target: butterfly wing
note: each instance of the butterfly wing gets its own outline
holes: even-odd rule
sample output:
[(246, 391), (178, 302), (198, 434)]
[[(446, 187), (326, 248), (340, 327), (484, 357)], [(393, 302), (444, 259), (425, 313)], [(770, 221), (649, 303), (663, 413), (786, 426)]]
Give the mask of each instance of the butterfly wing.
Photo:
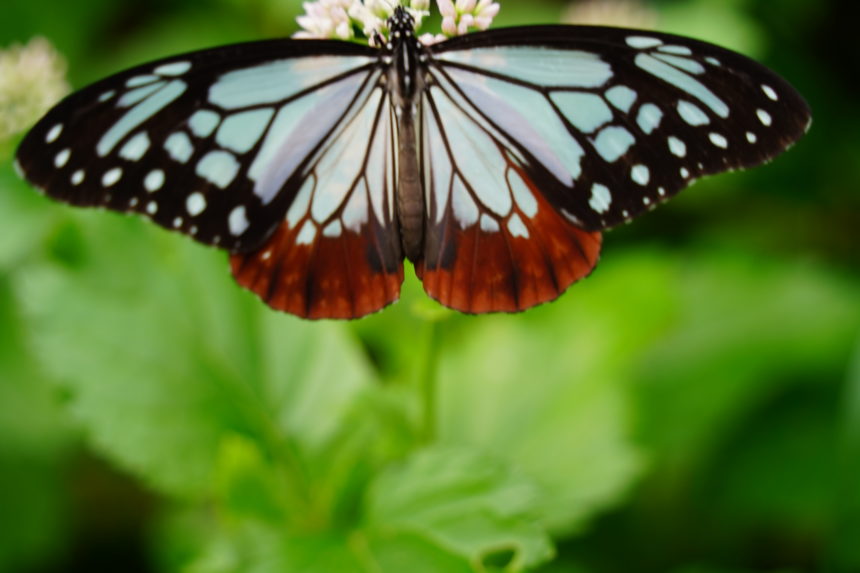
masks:
[[(806, 103), (788, 83), (758, 63), (736, 53), (709, 44), (672, 35), (602, 27), (544, 26), (494, 30), (455, 38), (433, 47), (425, 106), (443, 113), (425, 114), (424, 153), (439, 156), (439, 139), (450, 143), (444, 150), (456, 176), (442, 184), (436, 175), (425, 172), (429, 205), (454, 205), (453, 216), (446, 219), (439, 207), (431, 208), (424, 273), (427, 292), (449, 306), (471, 311), (520, 309), (553, 298), (575, 280), (584, 276), (597, 260), (597, 232), (626, 221), (662, 202), (704, 175), (757, 165), (774, 157), (800, 138), (809, 126), (810, 116)], [(468, 289), (475, 290), (475, 278), (506, 293), (494, 303), (469, 303)], [(574, 254), (565, 280), (551, 280), (558, 266), (550, 252), (561, 245)], [(497, 242), (498, 256), (466, 255), (462, 251)], [(457, 278), (464, 256), (471, 268), (471, 284)], [(541, 295), (525, 295), (522, 284), (543, 285), (530, 291)]]
[(452, 86), (435, 84), (426, 91), (422, 112), (422, 167), (427, 211), (424, 258), (415, 265), (428, 295), (445, 305), (464, 312), (475, 313), (522, 310), (557, 297), (572, 283), (588, 275), (597, 261), (601, 240), (600, 232), (585, 231), (571, 224), (551, 206), (517, 156), (516, 148), (467, 105)]
[(274, 308), (307, 318), (356, 318), (378, 310), (397, 299), (403, 278), (400, 238), (395, 221), (396, 125), (389, 95), (382, 84), (372, 83), (362, 95), (359, 111), (345, 122), (308, 167), (307, 177), (283, 220), (268, 241), (255, 252), (233, 255), (231, 259), (233, 273), (239, 283), (253, 291)]
[[(277, 307), (304, 315), (322, 315), (344, 306), (330, 298), (343, 296), (329, 290), (301, 307), (283, 302), (283, 290), (300, 286), (308, 292), (317, 291), (328, 275), (320, 269), (340, 267), (344, 255), (309, 237), (313, 231), (319, 238), (332, 236), (337, 217), (357, 250), (368, 254), (348, 272), (360, 303), (354, 312), (370, 312), (397, 297), (393, 284), (400, 265), (397, 233), (391, 212), (371, 200), (393, 192), (379, 183), (379, 166), (372, 174), (363, 159), (345, 155), (341, 146), (333, 144), (351, 126), (377, 116), (383, 107), (379, 97), (381, 71), (377, 50), (344, 42), (309, 40), (282, 40), (235, 45), (183, 55), (141, 66), (106, 79), (69, 96), (46, 115), (23, 140), (16, 157), (23, 176), (50, 197), (73, 204), (139, 213), (164, 227), (186, 233), (198, 241), (238, 253), (237, 279)], [(348, 161), (338, 172), (341, 179), (323, 181), (323, 171), (332, 165), (334, 156)], [(288, 250), (294, 256), (286, 263), (246, 253), (282, 254)], [(347, 183), (350, 177), (378, 186), (367, 192)], [(303, 203), (312, 207), (307, 213), (289, 218), (288, 210)], [(316, 261), (311, 265), (289, 266), (307, 257), (310, 249)], [(380, 297), (374, 287), (380, 279), (387, 286)], [(388, 122), (375, 120), (381, 133)]]

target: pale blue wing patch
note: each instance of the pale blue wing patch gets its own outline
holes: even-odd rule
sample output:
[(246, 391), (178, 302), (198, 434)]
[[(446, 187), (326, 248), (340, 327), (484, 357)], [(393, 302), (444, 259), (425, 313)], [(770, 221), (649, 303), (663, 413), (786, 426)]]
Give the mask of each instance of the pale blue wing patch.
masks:
[(461, 230), (478, 224), (483, 232), (493, 234), (504, 228), (515, 236), (528, 237), (528, 230), (522, 217), (533, 218), (538, 214), (538, 204), (531, 190), (513, 167), (521, 165), (521, 161), (499, 131), (494, 130), (481, 120), (476, 108), (457, 92), (452, 92), (440, 85), (430, 89), (422, 108), (422, 123), (424, 130), (422, 145), (424, 186), (429, 219), (438, 225), (450, 215)]
[(298, 229), (297, 244), (310, 244), (320, 235), (331, 239), (339, 237), (344, 233), (361, 234), (372, 220), (377, 228), (393, 230), (395, 200), (394, 195), (396, 163), (394, 157), (396, 146), (393, 114), (387, 93), (374, 83), (368, 83), (359, 97), (359, 101), (352, 113), (339, 126), (337, 131), (314, 156), (313, 162), (306, 167), (308, 175), (286, 214), (285, 220), (289, 229)]
[(210, 88), (208, 98), (210, 103), (225, 109), (235, 109), (280, 102), (293, 97), (299, 93), (357, 68), (373, 63), (372, 58), (357, 56), (319, 56), (311, 58), (293, 58), (270, 62), (224, 74)]
[(449, 84), (446, 78), (441, 74), (436, 78), (453, 98), (457, 92), (455, 88), (462, 90), (475, 107), (502, 131), (518, 141), (562, 183), (570, 187), (581, 170), (580, 162), (584, 151), (580, 144), (565, 127), (550, 103), (543, 95), (531, 89), (519, 85), (457, 69), (449, 69), (448, 73), (454, 85)]
[(437, 57), (438, 60), (462, 64), (496, 72), (519, 81), (544, 86), (557, 86), (562, 85), (586, 88), (599, 87), (606, 84), (614, 75), (611, 66), (596, 53), (579, 50), (561, 50), (535, 46), (500, 46), (466, 50), (445, 52)]

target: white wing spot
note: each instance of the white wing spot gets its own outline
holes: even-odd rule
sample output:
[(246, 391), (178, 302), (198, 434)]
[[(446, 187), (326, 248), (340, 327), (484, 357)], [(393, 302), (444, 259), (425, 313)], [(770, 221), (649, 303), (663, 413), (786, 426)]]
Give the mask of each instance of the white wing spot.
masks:
[(70, 157), (71, 153), (70, 149), (67, 148), (57, 153), (54, 159), (54, 164), (56, 168), (60, 168), (64, 167), (67, 163)]
[(664, 187), (659, 187), (658, 190), (658, 194), (662, 197), (666, 195), (666, 192)]
[(181, 217), (177, 217), (173, 220), (172, 225), (174, 228), (178, 228), (182, 226), (183, 220)]
[(746, 139), (747, 139), (749, 143), (754, 144), (757, 142), (757, 136), (755, 133), (751, 132), (746, 132)]
[(117, 183), (121, 178), (123, 173), (122, 169), (118, 167), (115, 167), (105, 172), (101, 180), (101, 182), (103, 187), (109, 187)]
[(151, 96), (166, 85), (164, 81), (159, 81), (127, 92), (120, 97), (117, 106), (125, 108), (139, 103)]
[(651, 204), (651, 200), (649, 197), (645, 196), (642, 198), (643, 205), (647, 206)]
[(272, 254), (272, 253), (271, 249), (264, 251), (261, 255), (260, 259), (263, 261), (267, 261), (271, 258)]
[(230, 185), (237, 175), (240, 167), (240, 165), (234, 155), (226, 151), (217, 150), (208, 152), (198, 163), (195, 171), (197, 175), (209, 181), (218, 187), (223, 189)]
[(686, 57), (662, 53), (657, 53), (653, 55), (659, 60), (679, 69), (696, 75), (700, 75), (706, 73), (706, 68), (697, 61)]
[(705, 58), (706, 61), (711, 64), (718, 67), (722, 65), (720, 61), (716, 58), (711, 56), (709, 56)]
[(668, 139), (668, 145), (671, 153), (677, 157), (682, 158), (686, 156), (687, 148), (685, 142), (678, 138), (674, 136), (670, 136)]
[(606, 91), (604, 95), (611, 104), (618, 109), (626, 113), (629, 112), (637, 97), (637, 93), (626, 85), (617, 85)]
[(138, 76), (134, 76), (127, 81), (125, 85), (130, 88), (142, 86), (159, 80), (158, 76), (150, 75), (142, 75)]
[(306, 220), (296, 239), (296, 244), (301, 245), (309, 245), (314, 242), (316, 235), (316, 227), (311, 220)]
[(710, 123), (710, 119), (706, 113), (700, 108), (691, 102), (684, 100), (680, 100), (677, 105), (677, 111), (683, 120), (690, 125), (695, 126), (705, 125)]
[(187, 61), (178, 61), (167, 64), (164, 64), (158, 67), (154, 71), (154, 73), (164, 76), (175, 76), (182, 75), (191, 69), (191, 62)]
[(165, 140), (164, 147), (169, 154), (171, 158), (180, 163), (186, 163), (190, 158), (194, 152), (194, 148), (189, 137), (183, 132), (174, 132)]
[(129, 201), (129, 204), (128, 204), (130, 208), (134, 208), (138, 205), (139, 201), (140, 200), (136, 197), (132, 197)]
[(481, 215), (480, 222), (480, 229), (487, 233), (491, 233), (498, 232), (500, 228), (497, 221), (492, 217), (485, 213)]
[(100, 102), (104, 102), (112, 98), (117, 93), (113, 90), (111, 90), (103, 93), (99, 96), (98, 101)]
[(778, 95), (774, 89), (770, 85), (763, 84), (761, 87), (766, 96), (773, 101), (778, 101)]
[(207, 206), (207, 202), (203, 194), (199, 192), (194, 192), (188, 196), (186, 200), (186, 211), (193, 217), (197, 216), (205, 210)]
[(627, 129), (617, 126), (608, 126), (600, 131), (593, 142), (598, 152), (604, 160), (611, 163), (617, 160), (626, 153), (635, 142), (635, 138)]
[(143, 157), (150, 147), (150, 140), (146, 132), (140, 132), (134, 136), (121, 148), (119, 153), (120, 157), (129, 161), (138, 161)]
[(770, 114), (766, 111), (762, 109), (758, 109), (756, 113), (759, 119), (764, 126), (768, 127), (772, 125), (772, 118)]
[(686, 56), (692, 56), (692, 50), (686, 46), (676, 45), (663, 45), (658, 48), (658, 51), (671, 54)]
[(683, 166), (680, 170), (680, 175), (681, 173), (682, 178), (687, 179), (690, 175), (690, 173), (688, 169), (684, 167)]
[(165, 179), (165, 172), (159, 169), (156, 169), (149, 172), (144, 179), (144, 186), (147, 191), (151, 193), (159, 190), (163, 186)]
[(73, 173), (70, 180), (72, 184), (76, 186), (81, 184), (85, 178), (85, 172), (80, 169)]
[(630, 36), (626, 38), (626, 43), (631, 47), (638, 49), (647, 49), (662, 45), (663, 43), (660, 39), (646, 36)]
[(477, 206), (472, 198), (461, 182), (459, 177), (455, 177), (452, 192), (451, 201), (455, 217), (460, 225), (460, 227), (464, 229), (474, 224), (478, 219), (479, 211)]
[(199, 138), (204, 138), (211, 135), (220, 122), (220, 116), (213, 111), (204, 109), (195, 112), (188, 121), (189, 126), (192, 134)]
[(61, 133), (63, 129), (63, 124), (56, 124), (50, 129), (46, 135), (45, 140), (46, 143), (52, 143), (57, 140)]
[(527, 227), (517, 213), (513, 213), (507, 222), (508, 231), (509, 231), (512, 237), (520, 237), (528, 239), (530, 235)]
[[(561, 213), (568, 221), (579, 227), (582, 227), (582, 221), (575, 215), (566, 210), (567, 209), (561, 208)], [(605, 220), (601, 219), (602, 222), (605, 226)]]
[(632, 167), (631, 172), (631, 179), (638, 184), (643, 186), (647, 185), (650, 179), (650, 171), (647, 166), (641, 164), (637, 164)]
[(728, 141), (724, 135), (718, 133), (713, 132), (708, 135), (710, 140), (715, 146), (725, 149), (728, 148)]
[(507, 179), (515, 201), (520, 211), (529, 218), (533, 218), (538, 213), (538, 204), (533, 194), (521, 177), (515, 170), (511, 169), (508, 173)]
[(595, 183), (592, 187), (591, 197), (589, 200), (589, 204), (594, 211), (600, 214), (606, 213), (609, 209), (611, 204), (612, 198), (609, 188), (603, 184)]
[(343, 226), (339, 220), (335, 220), (323, 229), (323, 236), (329, 238), (335, 238), (339, 237), (342, 233)]
[(249, 222), (247, 218), (246, 209), (244, 206), (238, 206), (231, 211), (228, 217), (228, 225), (230, 233), (234, 236), (237, 236), (243, 233), (249, 227)]
[(652, 103), (646, 103), (641, 106), (637, 115), (637, 123), (641, 130), (646, 134), (650, 134), (659, 127), (663, 116), (663, 111), (656, 105)]
[(150, 201), (147, 205), (146, 207), (146, 211), (149, 215), (153, 215), (157, 213), (158, 207), (156, 201)]
[[(294, 198), (285, 218), (290, 228), (296, 228), (299, 222), (307, 213), (311, 197), (316, 184), (314, 176), (309, 176)], [(351, 213), (350, 206), (348, 205), (343, 216), (348, 221), (352, 220), (346, 213)], [(359, 195), (357, 190), (350, 201), (350, 204), (357, 202), (355, 197)], [(360, 229), (356, 228), (354, 229), (356, 232)], [(366, 205), (364, 211), (366, 212)]]

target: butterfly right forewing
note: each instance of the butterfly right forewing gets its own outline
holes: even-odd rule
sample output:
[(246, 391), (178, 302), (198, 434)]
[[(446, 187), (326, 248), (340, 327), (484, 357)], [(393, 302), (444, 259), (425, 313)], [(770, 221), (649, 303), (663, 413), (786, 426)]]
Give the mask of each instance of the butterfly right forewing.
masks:
[(549, 202), (575, 225), (592, 230), (610, 228), (632, 218), (679, 192), (702, 176), (761, 164), (783, 152), (809, 128), (810, 112), (802, 97), (784, 80), (760, 64), (741, 55), (707, 43), (668, 34), (613, 28), (578, 26), (539, 26), (495, 30), (459, 37), (433, 47), (433, 75), (453, 86), (483, 120), (503, 133), (503, 138), (521, 153), (524, 166)]

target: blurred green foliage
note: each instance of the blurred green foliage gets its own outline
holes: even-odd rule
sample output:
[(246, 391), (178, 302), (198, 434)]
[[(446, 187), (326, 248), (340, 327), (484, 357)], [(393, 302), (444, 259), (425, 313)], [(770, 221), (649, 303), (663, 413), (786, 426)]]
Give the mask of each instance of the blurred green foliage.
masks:
[[(259, 572), (463, 572), (476, 571), (734, 573), (860, 570), (860, 160), (860, 96), (850, 78), (860, 71), (855, 35), (838, 2), (742, 0), (670, 0), (649, 4), (661, 29), (699, 36), (759, 57), (788, 78), (809, 98), (817, 123), (797, 148), (763, 169), (708, 179), (652, 214), (607, 235), (599, 270), (556, 302), (519, 315), (468, 317), (438, 309), (409, 275), (400, 304), (356, 323), (309, 323), (272, 312), (231, 282), (224, 255), (127, 217), (72, 209), (41, 198), (12, 174), (10, 142), (0, 148), (0, 572), (121, 570), (196, 573)], [(77, 87), (131, 64), (210, 45), (289, 34), (301, 5), (291, 0), (156, 0), (140, 3), (5, 0), (0, 21), (0, 47), (43, 34), (68, 60), (70, 82)], [(503, 0), (498, 25), (559, 21), (566, 5), (548, 0)]]

